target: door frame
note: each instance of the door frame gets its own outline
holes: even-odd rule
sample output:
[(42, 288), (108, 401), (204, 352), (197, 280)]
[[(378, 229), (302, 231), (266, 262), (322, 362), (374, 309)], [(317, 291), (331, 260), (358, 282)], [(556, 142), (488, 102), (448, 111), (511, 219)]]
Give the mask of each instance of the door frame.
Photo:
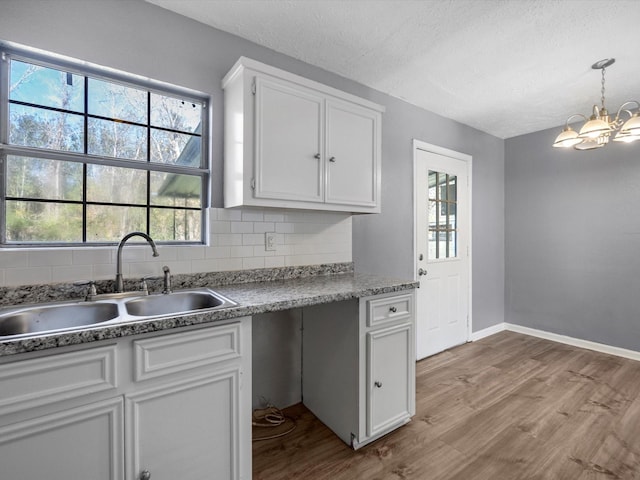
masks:
[(417, 264), (416, 260), (417, 256), (417, 207), (416, 209), (417, 199), (418, 178), (417, 175), (417, 154), (419, 150), (429, 152), (459, 160), (466, 162), (468, 182), (467, 189), (469, 202), (468, 229), (468, 272), (469, 280), (468, 285), (467, 342), (472, 338), (472, 326), (473, 322), (472, 315), (472, 287), (473, 283), (472, 240), (473, 236), (472, 223), (473, 200), (472, 193), (472, 156), (422, 141), (417, 139), (413, 139), (413, 242), (413, 246), (414, 280), (419, 281)]

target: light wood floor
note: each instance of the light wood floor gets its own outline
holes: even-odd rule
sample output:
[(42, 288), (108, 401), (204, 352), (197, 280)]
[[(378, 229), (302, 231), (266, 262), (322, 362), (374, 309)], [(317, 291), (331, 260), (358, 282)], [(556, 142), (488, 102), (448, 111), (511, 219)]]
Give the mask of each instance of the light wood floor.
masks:
[(528, 479), (587, 480), (640, 479), (640, 363), (511, 332), (503, 332), (477, 342), (464, 345), (419, 362), (417, 366), (417, 413), (409, 424), (356, 452), (352, 451), (300, 404), (286, 411), (297, 418), (298, 427), (291, 434), (280, 439), (254, 443), (253, 480), (301, 479), (306, 480), (385, 480), (408, 479), (505, 480)]

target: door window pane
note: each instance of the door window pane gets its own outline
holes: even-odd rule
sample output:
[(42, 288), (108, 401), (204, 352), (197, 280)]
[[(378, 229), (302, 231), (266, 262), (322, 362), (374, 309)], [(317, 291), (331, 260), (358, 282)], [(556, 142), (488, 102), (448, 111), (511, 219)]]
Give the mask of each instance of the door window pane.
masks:
[(432, 260), (439, 259), (453, 258), (457, 257), (457, 238), (458, 234), (457, 209), (457, 176), (430, 170), (428, 176), (428, 196), (429, 200), (428, 217), (429, 232), (428, 239), (428, 258)]

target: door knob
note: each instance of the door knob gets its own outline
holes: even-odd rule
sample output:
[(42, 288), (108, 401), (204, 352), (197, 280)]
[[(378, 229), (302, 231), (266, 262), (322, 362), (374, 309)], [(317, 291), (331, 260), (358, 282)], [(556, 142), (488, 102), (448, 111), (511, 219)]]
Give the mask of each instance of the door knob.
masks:
[(418, 271), (418, 275), (421, 276), (427, 275), (427, 270), (423, 269), (424, 268), (419, 268)]
[(149, 480), (151, 479), (151, 475), (149, 471), (147, 470), (143, 470), (140, 475), (140, 480)]

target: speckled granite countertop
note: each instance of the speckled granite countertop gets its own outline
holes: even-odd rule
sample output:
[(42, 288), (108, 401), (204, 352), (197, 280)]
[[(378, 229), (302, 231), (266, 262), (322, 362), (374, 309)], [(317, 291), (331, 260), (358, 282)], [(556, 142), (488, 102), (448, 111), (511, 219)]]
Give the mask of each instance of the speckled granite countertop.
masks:
[(82, 330), (19, 338), (0, 342), (0, 356), (4, 356), (71, 345), (75, 345), (192, 325), (209, 323), (263, 313), (363, 297), (373, 295), (412, 289), (418, 286), (417, 282), (349, 272), (344, 273), (315, 275), (300, 278), (286, 278), (257, 282), (220, 285), (204, 285), (201, 280), (198, 285), (184, 285), (184, 287), (207, 286), (239, 304), (235, 307), (186, 315), (157, 317), (131, 322), (122, 322), (98, 325)]

